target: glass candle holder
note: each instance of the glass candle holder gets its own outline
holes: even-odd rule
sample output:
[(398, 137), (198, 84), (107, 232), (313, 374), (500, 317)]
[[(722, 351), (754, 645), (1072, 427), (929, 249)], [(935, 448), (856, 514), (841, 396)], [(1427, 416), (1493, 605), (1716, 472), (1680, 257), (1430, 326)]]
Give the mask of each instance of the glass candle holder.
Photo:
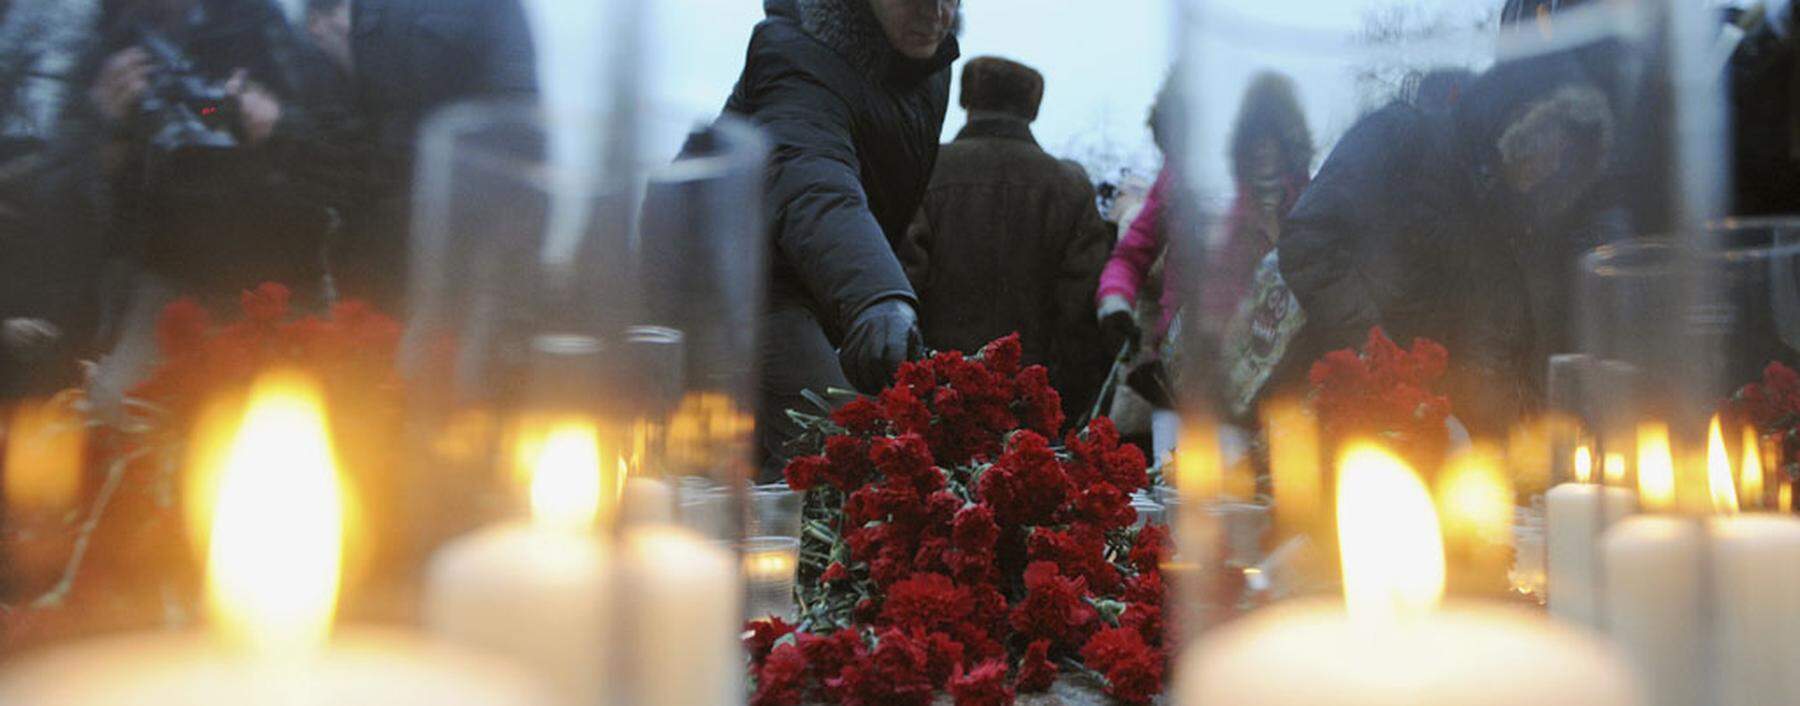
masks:
[[(1465, 646), (1527, 633), (1515, 654), (1535, 664), (1593, 664), (1582, 683), (1550, 688), (1584, 690), (1584, 703), (1631, 703), (1635, 673), (1624, 655), (1545, 616), (1503, 615), (1520, 506), (1569, 467), (1545, 416), (1583, 400), (1550, 399), (1553, 356), (1606, 356), (1583, 345), (1578, 310), (1590, 300), (1577, 286), (1585, 252), (1642, 233), (1690, 232), (1715, 212), (1723, 186), (1716, 94), (1708, 94), (1698, 12), (1675, 3), (1512, 3), (1499, 17), (1464, 3), (1414, 3), (1393, 12), (1187, 0), (1180, 15), (1182, 60), (1154, 120), (1167, 153), (1165, 184), (1177, 204), (1161, 225), (1169, 252), (1165, 271), (1184, 301), (1174, 332), (1184, 431), (1171, 475), (1182, 495), (1175, 533), (1178, 552), (1211, 574), (1189, 615), (1223, 608), (1252, 615), (1232, 626), (1202, 633), (1181, 666), (1183, 703), (1283, 704), (1343, 699), (1353, 680), (1305, 679), (1328, 687), (1302, 697), (1284, 686), (1310, 671), (1288, 648), (1352, 655), (1363, 629), (1400, 636), (1414, 626), (1459, 623)], [(1226, 506), (1250, 498), (1269, 498), (1273, 518), (1259, 543), (1234, 542)], [(1224, 454), (1220, 427), (1236, 427), (1257, 438), (1246, 465)], [(1478, 677), (1430, 667), (1448, 702)], [(1374, 657), (1355, 672), (1418, 674), (1418, 663), (1387, 664)], [(1675, 278), (1670, 296), (1690, 302), (1690, 282)], [(1533, 679), (1524, 693), (1558, 680)]]
[[(765, 148), (753, 128), (727, 119), (695, 128), (633, 110), (627, 116), (550, 114), (527, 104), (482, 104), (452, 108), (426, 130), (420, 170), (411, 318), (404, 354), (410, 385), (417, 542), (424, 562), (426, 622), (442, 634), (507, 654), (552, 676), (571, 703), (708, 703), (741, 700), (742, 540), (750, 453), (747, 411), (756, 386), (752, 364), (764, 271), (757, 205)], [(570, 160), (557, 151), (573, 144), (605, 146), (600, 159)], [(569, 141), (558, 132), (571, 125), (599, 126), (598, 142)], [(510, 630), (487, 629), (495, 621), (514, 621)]]
[(796, 619), (795, 587), (800, 555), (800, 542), (797, 537), (781, 536), (759, 536), (746, 539), (742, 547), (743, 571), (747, 588), (747, 615), (753, 620), (776, 618), (791, 622)]

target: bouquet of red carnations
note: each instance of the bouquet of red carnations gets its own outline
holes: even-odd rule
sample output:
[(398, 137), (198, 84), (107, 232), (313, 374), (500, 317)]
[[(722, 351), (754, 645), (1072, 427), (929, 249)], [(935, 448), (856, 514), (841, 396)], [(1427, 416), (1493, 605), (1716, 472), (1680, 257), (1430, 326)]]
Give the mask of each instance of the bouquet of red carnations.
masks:
[[(1374, 328), (1361, 352), (1349, 349), (1330, 352), (1311, 368), (1312, 404), (1329, 438), (1342, 442), (1356, 437), (1379, 440), (1418, 459), (1435, 459), (1446, 451), (1450, 438), (1447, 423), (1451, 413), (1450, 399), (1436, 391), (1447, 370), (1448, 354), (1443, 345), (1428, 339), (1414, 339), (1410, 349), (1404, 349), (1391, 340), (1379, 326)], [(1436, 467), (1431, 463), (1420, 468)]]
[(974, 357), (948, 352), (901, 367), (895, 385), (873, 398), (858, 399), (825, 416), (795, 415), (809, 426), (817, 454), (795, 458), (785, 470), (788, 483), (808, 495), (797, 626), (776, 620), (753, 622), (748, 634), (754, 705), (795, 704), (816, 700), (845, 704), (927, 704), (942, 690), (963, 706), (1010, 703), (1017, 693), (1047, 690), (1062, 672), (1094, 678), (1116, 699), (1141, 704), (1162, 691), (1167, 658), (1163, 625), (1164, 590), (1159, 566), (1170, 550), (1169, 535), (1160, 525), (1137, 527), (1130, 496), (1149, 484), (1144, 454), (1121, 440), (1107, 418), (1067, 436), (1062, 450), (1051, 445), (1065, 420), (1043, 367), (1023, 367), (1017, 336), (993, 342)]

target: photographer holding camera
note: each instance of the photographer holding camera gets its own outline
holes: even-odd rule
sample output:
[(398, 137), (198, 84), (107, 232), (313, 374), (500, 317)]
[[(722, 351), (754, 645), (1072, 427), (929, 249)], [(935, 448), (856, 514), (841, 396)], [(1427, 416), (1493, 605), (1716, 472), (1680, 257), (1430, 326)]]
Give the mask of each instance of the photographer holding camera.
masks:
[(130, 290), (192, 295), (215, 305), (234, 301), (238, 292), (264, 281), (284, 282), (304, 301), (323, 299), (323, 246), (359, 193), (361, 141), (343, 78), (322, 52), (298, 36), (272, 0), (114, 0), (102, 15), (105, 41), (87, 94), (105, 132), (103, 160), (113, 188), (113, 250), (142, 268)]

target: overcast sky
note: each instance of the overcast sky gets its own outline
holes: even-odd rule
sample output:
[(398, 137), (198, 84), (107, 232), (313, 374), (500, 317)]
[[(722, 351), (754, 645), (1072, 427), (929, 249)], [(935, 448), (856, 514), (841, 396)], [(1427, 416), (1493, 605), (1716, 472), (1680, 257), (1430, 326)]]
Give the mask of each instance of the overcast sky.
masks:
[[(1046, 98), (1036, 130), (1041, 143), (1052, 152), (1107, 169), (1130, 165), (1140, 172), (1153, 171), (1160, 161), (1144, 125), (1150, 103), (1172, 60), (1177, 33), (1173, 0), (965, 0), (964, 56), (998, 55), (1032, 64), (1047, 76)], [(1316, 139), (1322, 150), (1363, 111), (1346, 50), (1332, 43), (1349, 38), (1371, 12), (1403, 6), (1416, 17), (1452, 17), (1459, 22), (1492, 10), (1501, 0), (1221, 0), (1207, 5), (1252, 21), (1311, 28), (1322, 41), (1311, 41), (1314, 34), (1287, 44), (1221, 20), (1203, 54), (1207, 98), (1200, 112), (1210, 141), (1199, 149), (1222, 157), (1207, 169), (1213, 179), (1224, 173), (1223, 142), (1236, 109), (1237, 97), (1256, 70), (1273, 65), (1295, 74)], [(709, 118), (719, 110), (741, 69), (749, 32), (763, 14), (761, 0), (652, 0), (651, 85), (656, 99), (679, 108), (675, 114), (689, 121)], [(1457, 61), (1476, 61), (1492, 49), (1489, 41), (1467, 40), (1456, 43)], [(944, 137), (950, 139), (966, 120), (953, 99)]]

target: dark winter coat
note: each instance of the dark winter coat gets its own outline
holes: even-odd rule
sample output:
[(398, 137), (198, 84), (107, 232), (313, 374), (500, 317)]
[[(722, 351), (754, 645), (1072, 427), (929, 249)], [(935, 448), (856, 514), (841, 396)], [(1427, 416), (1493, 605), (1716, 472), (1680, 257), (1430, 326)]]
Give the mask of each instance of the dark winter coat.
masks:
[(726, 112), (744, 116), (763, 131), (771, 151), (763, 206), (771, 240), (770, 284), (759, 357), (763, 373), (757, 411), (758, 446), (766, 479), (776, 477), (798, 428), (785, 412), (811, 408), (804, 392), (823, 394), (832, 388), (849, 389), (835, 350), (856, 316), (868, 306), (891, 298), (918, 302), (895, 252), (922, 201), (936, 159), (951, 83), (950, 67), (959, 52), (954, 36), (947, 39), (936, 57), (927, 61), (908, 60), (893, 50), (865, 0), (765, 0), (767, 18), (754, 29), (742, 74), (726, 106)]
[(805, 302), (834, 340), (866, 306), (889, 297), (917, 301), (894, 250), (923, 199), (935, 163), (951, 84), (950, 64), (959, 56), (955, 38), (947, 39), (936, 58), (928, 61), (905, 60), (888, 45), (863, 0), (766, 0), (767, 19), (758, 25), (751, 39), (746, 66), (725, 109), (747, 117), (764, 131), (773, 149), (764, 213), (770, 218), (773, 246), (771, 299), (773, 303)]
[(355, 0), (352, 4), (351, 48), (355, 63), (355, 104), (368, 126), (373, 152), (369, 167), (372, 182), (365, 203), (349, 216), (348, 233), (333, 255), (340, 284), (345, 293), (393, 306), (404, 289), (414, 164), (421, 125), (435, 110), (462, 100), (527, 96), (535, 90), (535, 62), (529, 29), (519, 0)]
[[(1371, 327), (1381, 325), (1398, 342), (1426, 336), (1449, 347), (1452, 369), (1449, 387), (1459, 415), (1475, 433), (1500, 432), (1540, 397), (1547, 356), (1569, 350), (1568, 303), (1575, 257), (1608, 235), (1609, 187), (1592, 172), (1605, 170), (1612, 137), (1610, 103), (1567, 122), (1554, 122), (1586, 108), (1558, 109), (1565, 97), (1601, 94), (1587, 64), (1566, 56), (1549, 56), (1498, 66), (1476, 81), (1451, 111), (1398, 102), (1365, 117), (1343, 137), (1286, 220), (1278, 247), (1281, 274), (1306, 313), (1306, 324), (1278, 374), (1277, 384), (1294, 385), (1323, 352), (1360, 345)], [(1591, 153), (1562, 153), (1558, 158), (1581, 161), (1585, 169), (1557, 170), (1556, 174), (1585, 173), (1574, 182), (1520, 196), (1501, 183), (1506, 140), (1518, 130), (1577, 124)]]
[(1094, 189), (1079, 164), (1057, 160), (1041, 149), (1023, 119), (987, 118), (973, 121), (943, 150), (923, 207), (910, 230), (905, 258), (921, 303), (921, 326), (927, 345), (933, 349), (972, 351), (992, 340), (1018, 331), (1028, 364), (1047, 364), (1069, 410), (1086, 410), (1110, 361), (1098, 345), (1099, 332), (1090, 304), (1111, 249), (1112, 230), (1098, 213)]

